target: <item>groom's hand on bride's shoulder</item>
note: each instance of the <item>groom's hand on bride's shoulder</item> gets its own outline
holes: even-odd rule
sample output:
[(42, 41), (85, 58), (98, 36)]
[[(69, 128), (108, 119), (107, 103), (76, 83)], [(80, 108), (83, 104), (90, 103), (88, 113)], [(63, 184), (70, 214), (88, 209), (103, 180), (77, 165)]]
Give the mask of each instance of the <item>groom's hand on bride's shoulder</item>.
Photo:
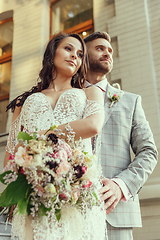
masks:
[(99, 194), (101, 195), (100, 200), (102, 203), (103, 201), (105, 202), (104, 207), (106, 210), (106, 214), (108, 214), (113, 211), (113, 209), (117, 206), (118, 202), (122, 199), (123, 195), (122, 191), (118, 184), (111, 180), (112, 179), (105, 178), (101, 180), (104, 186), (99, 190)]

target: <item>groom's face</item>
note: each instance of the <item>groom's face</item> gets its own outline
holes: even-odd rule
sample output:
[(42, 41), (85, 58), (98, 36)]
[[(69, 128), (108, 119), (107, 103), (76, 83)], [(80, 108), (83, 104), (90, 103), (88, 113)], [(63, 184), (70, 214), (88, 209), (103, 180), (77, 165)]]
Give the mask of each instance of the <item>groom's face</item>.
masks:
[(102, 38), (99, 38), (87, 43), (87, 45), (89, 61), (90, 70), (94, 72), (99, 72), (105, 74), (110, 73), (113, 67), (113, 49), (111, 45), (107, 40)]

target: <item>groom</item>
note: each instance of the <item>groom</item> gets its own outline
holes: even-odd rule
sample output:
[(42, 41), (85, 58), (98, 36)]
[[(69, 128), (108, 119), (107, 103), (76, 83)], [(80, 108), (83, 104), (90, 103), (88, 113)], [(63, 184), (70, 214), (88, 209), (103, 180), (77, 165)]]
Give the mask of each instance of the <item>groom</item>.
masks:
[[(104, 95), (105, 119), (104, 125), (102, 130), (101, 143), (101, 161), (104, 179), (103, 180), (103, 186), (100, 191), (101, 197), (101, 201), (105, 201), (106, 216), (109, 240), (129, 240), (133, 239), (132, 232), (132, 227), (141, 227), (141, 217), (138, 197), (138, 193), (149, 176), (155, 167), (157, 162), (157, 152), (152, 133), (141, 105), (141, 97), (135, 94), (124, 92), (111, 86), (107, 81), (106, 75), (113, 69), (113, 50), (110, 41), (110, 36), (104, 32), (95, 32), (84, 39), (87, 47), (89, 59), (89, 67), (87, 75), (86, 88), (93, 84), (101, 89)], [(135, 154), (133, 161), (131, 161), (130, 150), (130, 146)]]

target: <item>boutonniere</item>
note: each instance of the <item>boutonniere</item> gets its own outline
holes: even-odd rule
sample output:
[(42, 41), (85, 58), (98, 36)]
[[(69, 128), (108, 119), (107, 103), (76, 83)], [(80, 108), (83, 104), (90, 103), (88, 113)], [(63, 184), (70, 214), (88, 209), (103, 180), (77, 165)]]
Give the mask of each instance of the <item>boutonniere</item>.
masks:
[(109, 100), (110, 98), (111, 104), (109, 106), (110, 109), (114, 103), (119, 101), (120, 97), (119, 95), (115, 94), (112, 96), (111, 96), (110, 92), (108, 92), (110, 97)]

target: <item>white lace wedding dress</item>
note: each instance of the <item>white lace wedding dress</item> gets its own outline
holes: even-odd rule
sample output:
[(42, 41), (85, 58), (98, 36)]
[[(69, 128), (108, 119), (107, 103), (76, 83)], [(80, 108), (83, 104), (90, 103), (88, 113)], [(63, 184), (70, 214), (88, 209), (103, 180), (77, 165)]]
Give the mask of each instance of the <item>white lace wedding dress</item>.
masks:
[[(48, 99), (43, 93), (35, 93), (29, 96), (26, 100), (17, 119), (12, 123), (9, 137), (7, 145), (7, 151), (13, 154), (15, 146), (17, 143), (17, 136), (23, 125), (23, 130), (31, 131), (29, 132), (35, 131), (35, 127), (39, 130), (37, 131), (49, 129), (51, 125), (58, 125), (68, 123), (72, 121), (84, 118), (101, 111), (103, 111), (103, 106), (97, 102), (87, 100), (85, 92), (80, 89), (73, 88), (64, 92), (59, 98), (54, 109), (53, 110)], [(17, 213), (14, 215), (12, 223), (12, 237), (14, 240), (14, 236), (18, 236), (20, 240), (92, 240), (104, 240), (106, 235), (105, 212), (101, 210), (101, 207), (95, 206), (90, 210), (88, 210), (84, 217), (75, 207), (68, 210), (65, 209), (60, 221), (58, 223), (54, 215), (51, 219), (44, 217), (33, 219), (31, 217), (21, 216)], [(90, 153), (92, 152), (91, 139), (83, 139), (84, 146), (84, 150)], [(97, 188), (101, 187), (97, 179)]]

